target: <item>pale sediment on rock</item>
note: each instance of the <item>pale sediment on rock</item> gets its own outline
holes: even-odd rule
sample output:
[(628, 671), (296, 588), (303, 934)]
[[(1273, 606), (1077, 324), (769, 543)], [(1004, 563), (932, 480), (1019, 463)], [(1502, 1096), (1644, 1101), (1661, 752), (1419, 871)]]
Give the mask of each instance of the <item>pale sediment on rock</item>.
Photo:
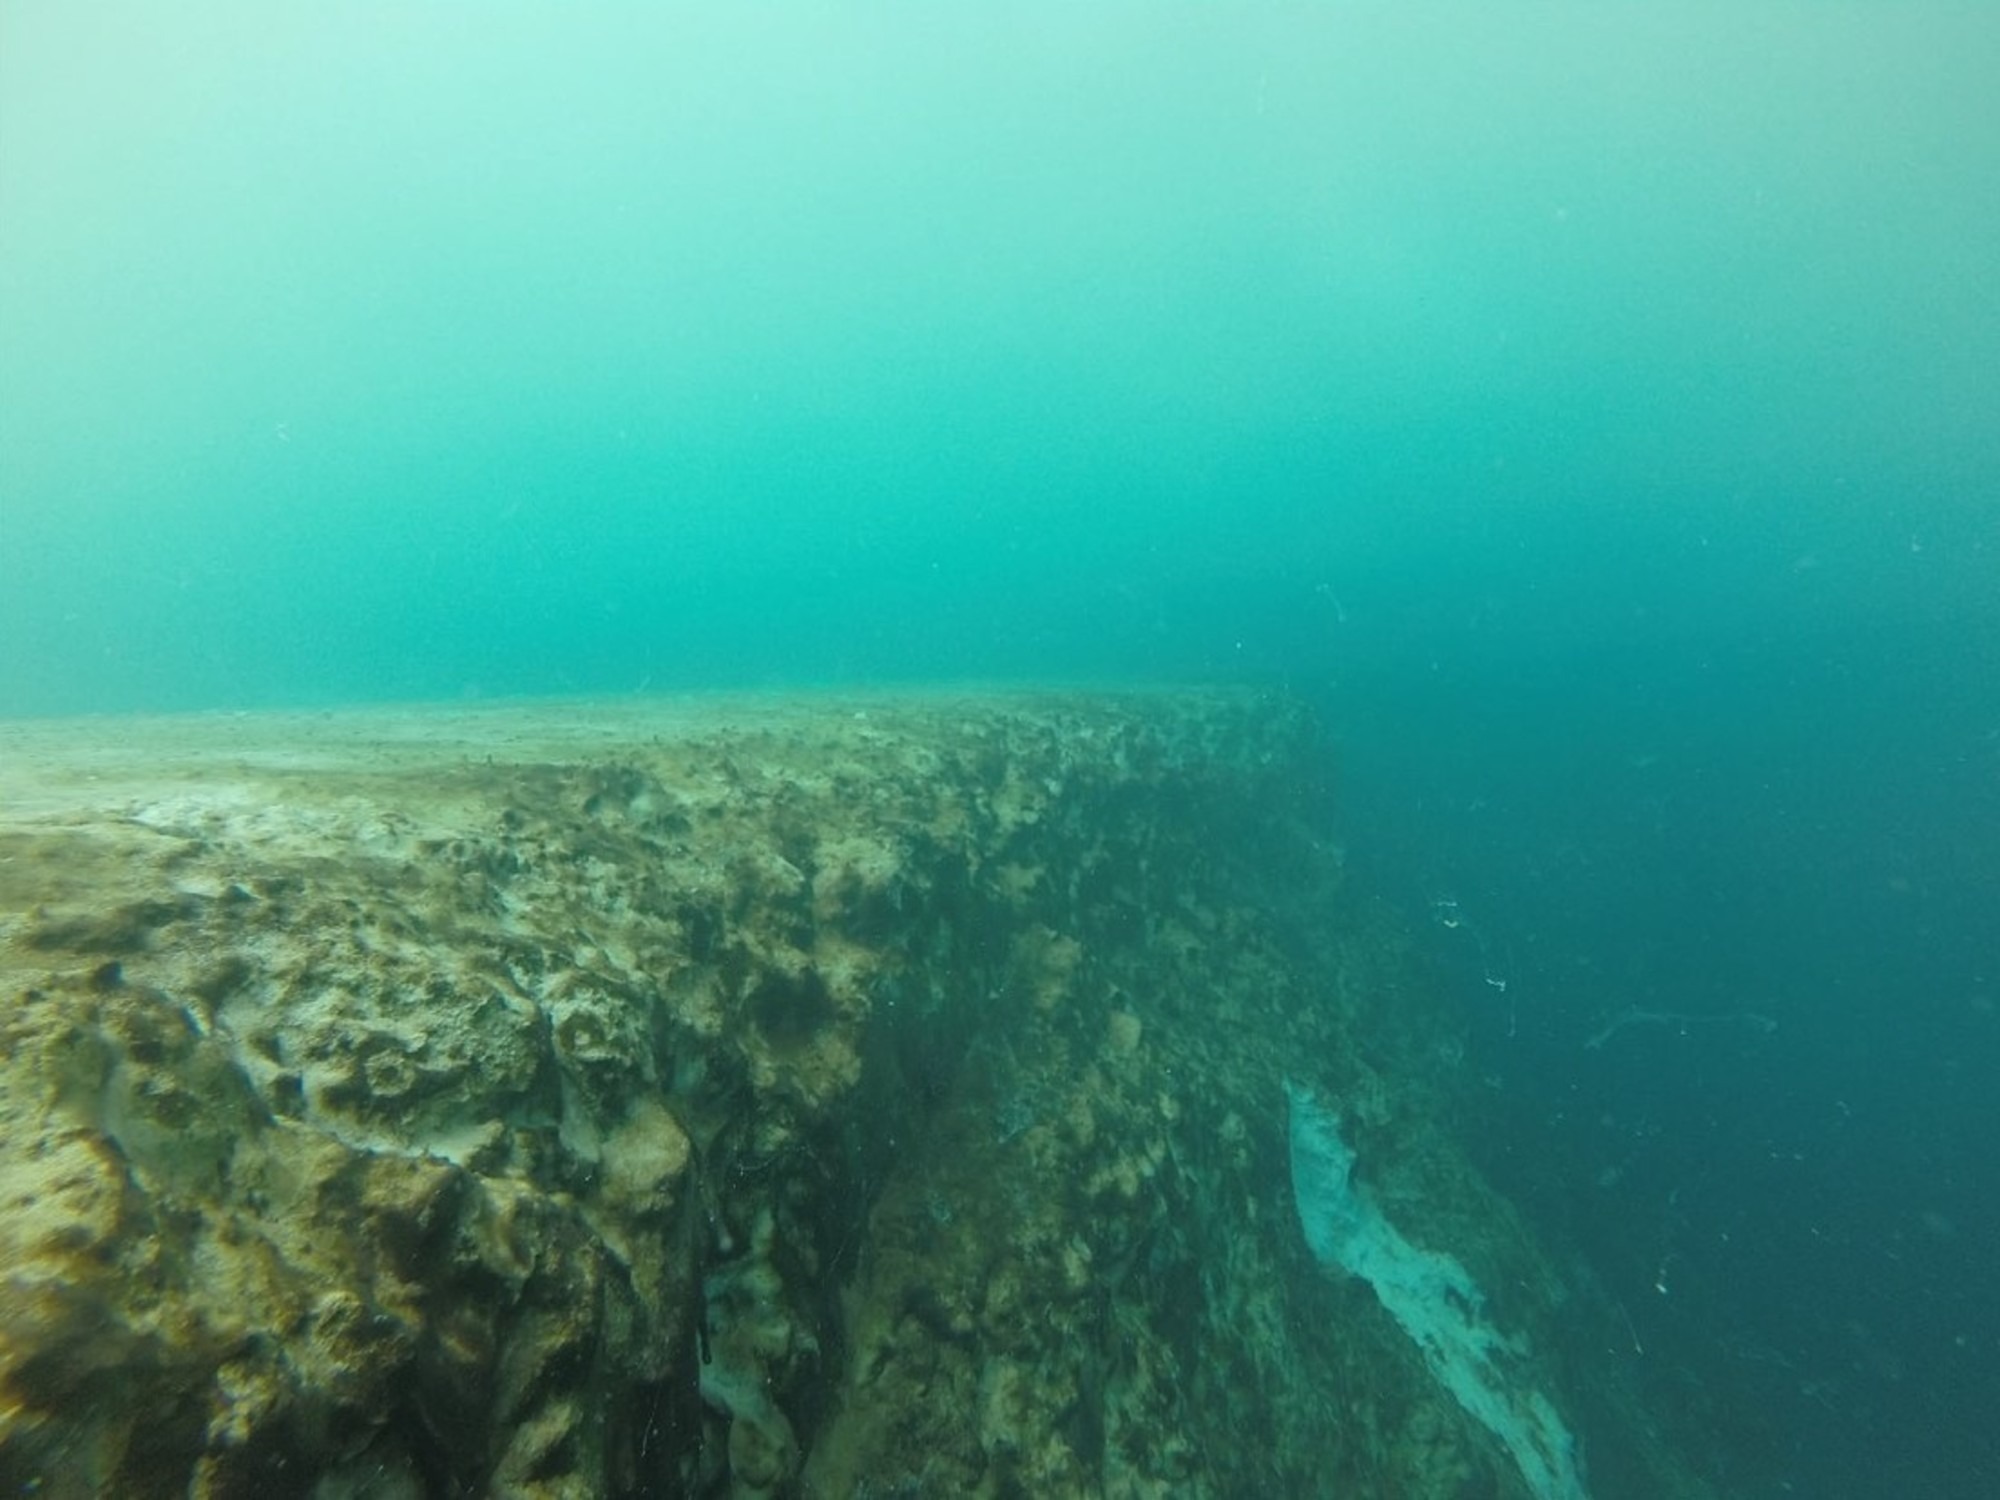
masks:
[[(1324, 798), (1324, 749), (1296, 705), (1248, 693), (1017, 694), (617, 702), (0, 725), (0, 1484), (41, 1494), (1157, 1494), (1509, 1492), (1511, 1466), (1368, 1305), (1315, 1275), (1289, 1210), (1280, 1079), (1304, 1073), (1344, 1098), (1383, 1101), (1358, 1128), (1396, 1139), (1455, 1214), (1492, 1226), (1489, 1285), (1553, 1285), (1539, 1253), (1464, 1167), (1441, 1129), (1456, 1078), (1432, 1071), (1441, 1013), (1399, 980), (1398, 941), (1344, 896)], [(1552, 1317), (1553, 1292), (1508, 1311), (1524, 1325)]]
[(1306, 1243), (1323, 1267), (1364, 1280), (1412, 1342), (1439, 1383), (1511, 1453), (1535, 1500), (1587, 1500), (1573, 1434), (1547, 1395), (1533, 1384), (1531, 1354), (1518, 1339), (1503, 1335), (1489, 1319), (1489, 1297), (1450, 1253), (1410, 1242), (1355, 1179), (1356, 1155), (1342, 1138), (1337, 1113), (1288, 1080), (1292, 1189)]

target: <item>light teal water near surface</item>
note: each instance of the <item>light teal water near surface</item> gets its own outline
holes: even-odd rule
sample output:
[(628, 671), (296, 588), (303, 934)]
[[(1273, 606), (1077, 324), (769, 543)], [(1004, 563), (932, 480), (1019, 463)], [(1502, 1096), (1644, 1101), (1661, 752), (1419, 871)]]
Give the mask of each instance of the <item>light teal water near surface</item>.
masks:
[[(0, 715), (903, 681), (1252, 679), (1313, 698), (1340, 744), (1355, 865), (1406, 906), (1475, 1010), (1479, 1065), (1519, 1119), (1487, 1167), (1591, 1252), (1661, 1365), (1742, 1415), (1715, 1467), (1739, 1494), (1990, 1495), (2000, 1480), (1986, 1418), (2000, 1392), (2000, 1018), (2000, 576), (2000, 9), (1928, 3), (719, 5), (0, 3)], [(1693, 1021), (1645, 1021), (1582, 1045), (1625, 1009)]]

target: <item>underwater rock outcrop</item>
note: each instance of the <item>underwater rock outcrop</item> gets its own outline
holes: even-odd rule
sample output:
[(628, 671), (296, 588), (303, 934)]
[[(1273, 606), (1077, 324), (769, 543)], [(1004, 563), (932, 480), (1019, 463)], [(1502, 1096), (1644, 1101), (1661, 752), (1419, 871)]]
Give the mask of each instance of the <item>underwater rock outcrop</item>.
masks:
[(1587, 1445), (1663, 1495), (1702, 1493), (1620, 1404), (1595, 1312), (1458, 1155), (1448, 1018), (1410, 977), (1395, 932), (1344, 891), (1325, 790), (1325, 749), (1297, 704), (1246, 692), (697, 701), (0, 725), (0, 1486), (41, 1495), (1522, 1495), (1511, 1455), (1440, 1386), (1364, 1282), (1325, 1276), (1302, 1239), (1289, 1188), (1285, 1079), (1324, 1089), (1406, 1234), (1449, 1244), (1566, 1412)]

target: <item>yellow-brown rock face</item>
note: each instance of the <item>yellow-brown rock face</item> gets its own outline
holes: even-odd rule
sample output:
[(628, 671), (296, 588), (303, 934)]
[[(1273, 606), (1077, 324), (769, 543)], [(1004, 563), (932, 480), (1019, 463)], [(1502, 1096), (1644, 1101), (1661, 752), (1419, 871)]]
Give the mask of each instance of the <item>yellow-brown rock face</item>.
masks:
[[(1294, 707), (1245, 693), (585, 704), (0, 726), (0, 1485), (41, 1495), (1312, 1494), (1449, 1474), (1508, 1483), (1492, 1445), (1431, 1389), (1366, 1293), (1327, 1285), (1300, 1246), (1283, 1179), (1283, 1077), (1380, 1094), (1385, 1058), (1431, 1054), (1393, 1029), (1437, 1024), (1412, 1000), (1374, 1043), (1358, 1035), (1396, 960), (1342, 900), (1321, 795), (1323, 751)], [(1439, 1080), (1403, 1076), (1392, 1091), (1412, 1141), (1430, 1141)]]

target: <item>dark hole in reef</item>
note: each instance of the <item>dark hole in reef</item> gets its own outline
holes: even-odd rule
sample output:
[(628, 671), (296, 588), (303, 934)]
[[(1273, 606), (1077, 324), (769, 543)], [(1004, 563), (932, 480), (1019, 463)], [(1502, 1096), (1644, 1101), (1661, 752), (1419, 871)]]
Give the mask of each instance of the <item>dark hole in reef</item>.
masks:
[(749, 997), (749, 1009), (754, 1021), (771, 1045), (784, 1052), (807, 1045), (816, 1031), (834, 1016), (834, 1004), (818, 972), (810, 969), (799, 975), (769, 974), (759, 976)]
[(715, 955), (722, 933), (722, 918), (719, 912), (704, 906), (689, 902), (682, 905), (678, 913), (685, 935), (685, 942), (689, 957), (698, 963), (708, 962)]

